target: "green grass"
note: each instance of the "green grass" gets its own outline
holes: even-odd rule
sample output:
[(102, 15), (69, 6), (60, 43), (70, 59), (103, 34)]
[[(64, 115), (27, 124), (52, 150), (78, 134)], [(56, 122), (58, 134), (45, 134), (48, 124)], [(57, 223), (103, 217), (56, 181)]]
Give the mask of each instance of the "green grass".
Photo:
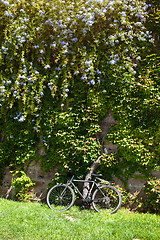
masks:
[(22, 203), (0, 198), (0, 239), (6, 240), (10, 239), (15, 240), (19, 240), (23, 239), (28, 240), (55, 240), (59, 239), (64, 240), (110, 240), (114, 239), (121, 240), (131, 240), (135, 239), (152, 240), (160, 240), (160, 215), (132, 213), (124, 209), (119, 210), (117, 213), (110, 215), (106, 215), (98, 213), (93, 210), (81, 210), (77, 207), (73, 207), (69, 210), (64, 212), (56, 212), (51, 210), (45, 204), (33, 203)]

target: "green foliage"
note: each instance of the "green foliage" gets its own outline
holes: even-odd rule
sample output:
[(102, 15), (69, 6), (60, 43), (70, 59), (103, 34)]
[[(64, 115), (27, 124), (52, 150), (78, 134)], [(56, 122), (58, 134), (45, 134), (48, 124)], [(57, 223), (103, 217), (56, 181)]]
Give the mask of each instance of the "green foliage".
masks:
[(155, 178), (150, 178), (146, 183), (144, 187), (144, 196), (138, 197), (137, 202), (138, 200), (138, 203), (137, 210), (141, 212), (146, 212), (159, 214), (160, 212), (160, 180)]
[[(0, 103), (1, 109), (0, 118), (1, 123), (0, 130), (5, 138), (1, 145), (1, 153), (0, 164), (21, 168), (33, 159), (37, 159), (37, 146), (44, 149), (45, 155), (41, 157), (41, 163), (44, 169), (53, 169), (58, 163), (65, 169), (74, 168), (79, 177), (86, 174), (91, 164), (100, 153), (100, 146), (96, 139), (100, 131), (99, 123), (106, 115), (109, 108), (118, 123), (107, 136), (107, 140), (118, 145), (118, 153), (107, 156), (102, 163), (104, 173), (109, 166), (110, 174), (114, 173), (126, 180), (135, 170), (145, 172), (158, 165), (160, 151), (158, 142), (160, 137), (159, 122), (159, 58), (154, 47), (154, 40), (150, 31), (151, 21), (154, 27), (158, 20), (157, 15), (153, 15), (155, 22), (151, 16), (154, 12), (153, 7), (139, 0), (91, 1), (80, 0), (70, 1), (50, 1), (46, 0), (40, 1), (7, 1), (1, 0), (0, 5), (0, 26), (2, 30), (0, 34)], [(153, 11), (148, 19), (147, 8)]]
[[(137, 77), (130, 85), (127, 89), (127, 94), (123, 95), (124, 96), (120, 104), (114, 106), (113, 111), (115, 114), (118, 124), (111, 129), (110, 133), (106, 136), (106, 140), (110, 141), (118, 145), (118, 155), (112, 155), (108, 158), (112, 158), (112, 162), (117, 165), (117, 169), (119, 176), (123, 179), (128, 179), (129, 176), (136, 171), (142, 172), (146, 174), (151, 169), (160, 164), (159, 159), (160, 147), (159, 149), (160, 134), (159, 136), (160, 127), (159, 129), (160, 123), (159, 117), (160, 113), (159, 102), (160, 97), (159, 93), (160, 91), (159, 80), (160, 74), (159, 61), (159, 57), (154, 54), (147, 56), (141, 63), (141, 68), (138, 72)], [(125, 171), (121, 171), (122, 168)]]
[(121, 186), (116, 185), (116, 188), (120, 191), (122, 198), (122, 206), (123, 206), (133, 211), (138, 211), (138, 212), (159, 214), (160, 212), (160, 180), (156, 178), (150, 177), (146, 182), (144, 186), (139, 192), (131, 193), (124, 188), (120, 187)]
[(119, 191), (121, 194), (122, 200), (122, 204), (121, 206), (129, 209), (132, 204), (134, 203), (135, 199), (135, 194), (132, 194), (124, 188), (118, 185), (113, 184)]
[[(82, 107), (74, 110), (69, 108), (67, 111), (60, 113), (54, 120), (52, 124), (52, 129), (49, 129), (49, 125), (47, 125), (48, 129), (46, 129), (47, 132), (50, 131), (50, 135), (46, 138), (46, 133), (43, 127), (43, 139), (45, 148), (46, 156), (42, 158), (42, 163), (44, 167), (49, 169), (59, 163), (66, 169), (74, 169), (74, 172), (80, 176), (87, 172), (87, 167), (90, 167), (91, 162), (97, 158), (100, 153), (100, 145), (97, 141), (95, 135), (100, 132), (100, 128), (98, 124), (98, 120), (97, 117), (90, 108), (84, 110)], [(49, 149), (47, 150), (48, 145)]]
[(26, 174), (24, 171), (16, 171), (14, 175), (15, 176), (17, 177), (12, 178), (12, 185), (15, 189), (15, 194), (17, 199), (21, 201), (25, 201), (29, 200), (31, 196), (30, 197), (29, 191), (34, 184), (31, 180)]

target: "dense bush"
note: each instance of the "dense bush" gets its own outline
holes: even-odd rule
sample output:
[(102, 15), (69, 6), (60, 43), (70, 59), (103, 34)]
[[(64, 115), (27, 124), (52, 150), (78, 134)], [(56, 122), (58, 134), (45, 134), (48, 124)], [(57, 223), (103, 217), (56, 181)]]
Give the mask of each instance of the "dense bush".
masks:
[(129, 196), (129, 200), (128, 202), (131, 208), (140, 212), (145, 212), (160, 214), (160, 180), (155, 178), (151, 178), (147, 180), (144, 186), (140, 192), (136, 194), (132, 195)]
[(32, 189), (30, 188), (34, 186), (34, 184), (31, 180), (26, 174), (25, 172), (21, 171), (16, 171), (12, 180), (12, 186), (14, 187), (15, 191), (15, 198), (21, 201), (25, 201), (29, 200), (31, 196), (29, 191)]

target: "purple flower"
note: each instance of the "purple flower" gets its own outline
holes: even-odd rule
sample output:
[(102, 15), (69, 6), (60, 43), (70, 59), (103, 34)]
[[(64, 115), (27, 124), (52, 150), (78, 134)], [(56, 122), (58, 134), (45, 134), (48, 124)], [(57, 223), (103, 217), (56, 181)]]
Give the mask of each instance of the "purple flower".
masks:
[(4, 0), (0, 1), (3, 3), (7, 6), (9, 6), (9, 2), (7, 1), (2, 1)]
[(25, 118), (24, 116), (23, 117), (22, 115), (18, 121), (20, 122), (24, 122)]
[(46, 65), (44, 68), (46, 69), (50, 68), (50, 65)]
[(116, 62), (116, 60), (111, 60), (110, 63), (112, 65), (114, 65)]

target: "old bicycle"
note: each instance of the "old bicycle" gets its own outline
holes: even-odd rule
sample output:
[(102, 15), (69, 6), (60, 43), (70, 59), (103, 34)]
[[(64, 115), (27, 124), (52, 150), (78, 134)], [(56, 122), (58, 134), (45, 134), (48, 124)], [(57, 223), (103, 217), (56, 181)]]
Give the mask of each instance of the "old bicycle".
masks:
[[(75, 194), (74, 190), (79, 194), (82, 199), (83, 204), (87, 204), (92, 206), (97, 212), (111, 213), (115, 213), (120, 207), (122, 202), (121, 194), (120, 193), (115, 187), (110, 185), (108, 181), (105, 180), (100, 178), (103, 175), (99, 174), (92, 174), (92, 177), (94, 177), (94, 180), (80, 180), (74, 179), (74, 174), (72, 177), (66, 184), (58, 184), (52, 187), (49, 191), (47, 195), (47, 203), (50, 208), (54, 210), (60, 211), (64, 211), (67, 210), (72, 207), (75, 201)], [(77, 182), (88, 182), (90, 185), (90, 189), (86, 198), (83, 197), (83, 195), (75, 184), (74, 183)]]

